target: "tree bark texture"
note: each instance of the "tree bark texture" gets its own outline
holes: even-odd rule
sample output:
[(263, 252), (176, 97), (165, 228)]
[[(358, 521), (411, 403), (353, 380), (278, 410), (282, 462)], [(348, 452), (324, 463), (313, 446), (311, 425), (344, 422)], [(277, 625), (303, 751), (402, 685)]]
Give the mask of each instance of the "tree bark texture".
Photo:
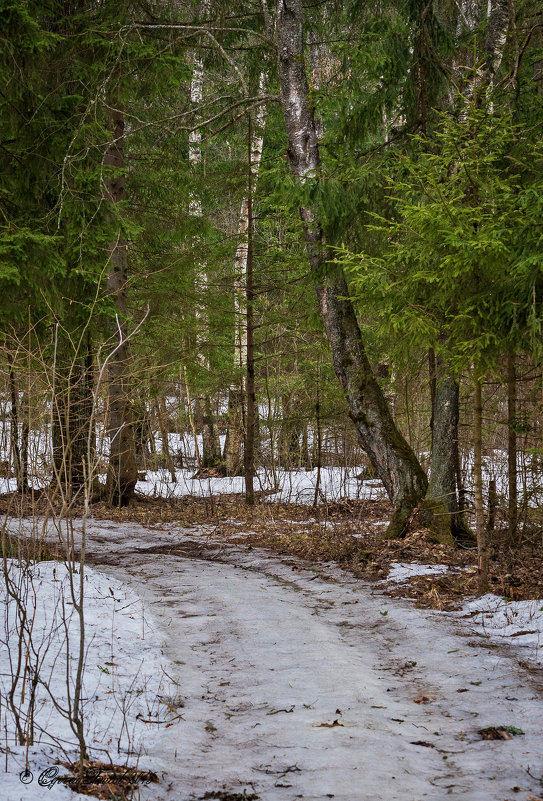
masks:
[[(412, 513), (423, 497), (427, 487), (427, 479), (412, 450), (396, 426), (383, 393), (373, 374), (362, 342), (360, 330), (344, 276), (340, 273), (325, 275), (325, 268), (328, 258), (325, 239), (315, 207), (310, 201), (299, 209), (304, 224), (306, 247), (327, 336), (331, 346), (334, 368), (348, 401), (351, 417), (356, 427), (361, 445), (368, 455), (384, 485), (395, 509), (386, 536), (399, 536), (404, 533)], [(288, 156), (291, 170), (295, 178), (310, 191), (309, 183), (317, 181), (319, 168), (319, 150), (314, 111), (310, 101), (303, 46), (303, 17), (301, 0), (276, 0), (276, 22), (280, 97), (288, 138)]]
[[(242, 198), (238, 227), (238, 241), (234, 262), (234, 301), (235, 319), (234, 368), (240, 372), (242, 390), (241, 394), (238, 385), (234, 385), (230, 388), (228, 406), (228, 428), (224, 456), (227, 475), (240, 475), (243, 471), (244, 457), (243, 448), (245, 433), (243, 426), (247, 355), (247, 338), (246, 291), (249, 229), (249, 203), (253, 204), (255, 195), (263, 149), (267, 110), (267, 103), (263, 103), (257, 108), (251, 133), (249, 170), (246, 195)], [(262, 72), (259, 79), (259, 92), (264, 93), (267, 83), (267, 74)]]
[(251, 117), (249, 111), (248, 122), (248, 145), (247, 240), (246, 281), (246, 358), (246, 423), (244, 450), (245, 489), (245, 498), (247, 505), (254, 505), (255, 499), (254, 489), (255, 469), (255, 409), (256, 405), (255, 390), (254, 318), (254, 289), (253, 256), (253, 197), (252, 174), (252, 132)]
[(454, 544), (453, 536), (459, 512), (456, 490), (457, 484), (457, 449), (459, 410), (459, 385), (457, 380), (452, 377), (442, 358), (438, 356), (435, 361), (436, 375), (434, 395), (434, 405), (432, 414), (433, 428), (430, 481), (421, 511), (421, 521), (430, 528), (435, 538), (442, 543)]
[(168, 416), (165, 404), (164, 398), (159, 396), (156, 400), (155, 409), (161, 437), (162, 445), (162, 455), (164, 459), (164, 464), (169, 472), (172, 483), (176, 483), (176, 477), (175, 468), (169, 447), (168, 432), (169, 434)]
[(74, 493), (82, 488), (90, 470), (88, 455), (88, 447), (93, 405), (93, 378), (92, 361), (88, 353), (77, 352), (73, 345), (73, 337), (66, 335), (64, 331), (59, 331), (57, 342), (55, 374), (55, 391), (53, 399), (52, 428), (54, 475), (53, 480), (65, 500), (69, 503)]
[(516, 360), (513, 352), (509, 352), (507, 356), (507, 403), (508, 425), (508, 489), (509, 493), (507, 518), (508, 528), (508, 536), (512, 541), (517, 530), (518, 512), (517, 460), (517, 436), (516, 431), (517, 419), (517, 411)]
[[(109, 260), (108, 289), (114, 300), (117, 312), (117, 326), (114, 332), (115, 349), (108, 365), (109, 393), (109, 423), (110, 453), (106, 486), (108, 501), (115, 506), (127, 506), (133, 495), (137, 479), (137, 470), (133, 413), (130, 386), (130, 360), (129, 343), (126, 338), (126, 316), (127, 312), (126, 293), (128, 266), (127, 244), (119, 228), (114, 240), (109, 247)], [(124, 119), (122, 111), (113, 108), (110, 117), (110, 131), (112, 138), (104, 158), (104, 164), (112, 168), (112, 172), (107, 181), (107, 195), (110, 203), (115, 204), (125, 199), (125, 176), (121, 170), (125, 167), (124, 150)]]
[(11, 399), (10, 420), (10, 436), (11, 452), (13, 460), (13, 467), (17, 482), (17, 492), (24, 493), (27, 488), (27, 464), (23, 455), (19, 440), (19, 396), (13, 362), (13, 360), (8, 353), (9, 377), (10, 395)]
[(482, 461), (482, 416), (483, 412), (482, 397), (482, 382), (478, 379), (475, 384), (474, 399), (474, 498), (478, 556), (478, 583), (480, 591), (486, 591), (488, 584), (489, 557), (488, 550), (488, 539), (484, 516)]
[(228, 402), (228, 426), (224, 449), (224, 458), (226, 473), (229, 476), (238, 476), (243, 475), (244, 468), (243, 463), (244, 415), (244, 391), (238, 388), (231, 387), (229, 391)]
[(279, 463), (281, 467), (287, 470), (296, 470), (300, 468), (301, 464), (300, 437), (303, 430), (303, 423), (299, 414), (299, 403), (295, 393), (282, 395), (282, 409), (281, 426), (279, 434), (278, 447)]
[[(217, 430), (214, 421), (210, 396), (206, 394), (199, 398), (199, 405), (200, 415), (195, 415), (197, 424), (202, 434), (202, 453), (201, 468), (215, 468), (221, 465), (220, 443)], [(203, 100), (204, 76), (204, 61), (198, 53), (194, 53), (194, 63), (190, 89), (191, 104), (197, 112)], [(202, 160), (202, 135), (199, 127), (195, 127), (189, 134), (189, 165), (195, 171), (199, 170)], [(200, 196), (196, 193), (190, 193), (189, 212), (196, 217), (202, 217), (202, 202)], [(196, 288), (200, 293), (205, 294), (207, 286), (207, 280), (206, 265), (202, 263), (199, 267), (199, 274), (196, 279)], [(209, 324), (204, 307), (196, 307), (196, 319), (201, 319), (204, 332), (204, 340), (209, 339)], [(199, 336), (198, 348), (200, 365), (209, 373), (209, 359), (204, 350), (205, 344)], [(201, 13), (209, 11), (209, 0), (204, 0), (201, 6)]]

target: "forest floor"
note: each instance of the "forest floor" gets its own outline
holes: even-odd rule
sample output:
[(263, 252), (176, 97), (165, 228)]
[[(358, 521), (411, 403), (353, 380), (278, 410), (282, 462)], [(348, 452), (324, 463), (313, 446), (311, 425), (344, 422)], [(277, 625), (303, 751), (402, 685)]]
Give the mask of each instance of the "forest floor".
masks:
[[(141, 600), (146, 610), (146, 624), (161, 641), (166, 674), (178, 686), (177, 714), (142, 741), (141, 768), (155, 770), (161, 782), (139, 785), (141, 801), (192, 801), (196, 799), (284, 801), (334, 798), (343, 801), (440, 801), (447, 794), (473, 801), (539, 800), (543, 795), (543, 685), (540, 668), (543, 659), (541, 566), (528, 543), (523, 559), (512, 551), (493, 562), (494, 594), (474, 599), (474, 551), (450, 549), (430, 542), (423, 531), (415, 531), (399, 544), (379, 539), (389, 510), (383, 501), (337, 503), (315, 509), (263, 503), (248, 511), (238, 496), (139, 501), (113, 514), (104, 507), (94, 506), (88, 532), (88, 559), (93, 571), (111, 581), (115, 596), (121, 586)], [(26, 517), (11, 518), (10, 529), (19, 538), (31, 525)], [(46, 795), (53, 801), (76, 795), (60, 783)], [(7, 801), (31, 798), (21, 784)]]

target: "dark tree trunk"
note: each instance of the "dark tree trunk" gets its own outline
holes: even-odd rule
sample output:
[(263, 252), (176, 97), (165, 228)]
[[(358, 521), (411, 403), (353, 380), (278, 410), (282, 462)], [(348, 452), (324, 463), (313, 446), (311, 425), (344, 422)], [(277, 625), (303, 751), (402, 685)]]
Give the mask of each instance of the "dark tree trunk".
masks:
[(11, 451), (13, 462), (13, 467), (17, 482), (17, 492), (24, 493), (27, 489), (26, 468), (19, 440), (19, 403), (17, 383), (12, 358), (8, 354), (9, 374), (9, 380), (11, 401), (10, 420), (10, 431)]
[(428, 351), (428, 364), (429, 374), (430, 396), (431, 409), (430, 426), (431, 437), (433, 443), (434, 425), (434, 416), (436, 393), (436, 358), (434, 349), (430, 348)]
[(247, 346), (246, 369), (246, 417), (244, 455), (245, 487), (245, 498), (247, 505), (254, 505), (255, 453), (255, 365), (254, 342), (254, 287), (253, 264), (253, 215), (252, 158), (252, 133), (251, 118), (249, 113), (248, 136), (248, 166), (247, 239), (246, 301), (246, 328)]
[(443, 543), (453, 544), (457, 525), (460, 521), (457, 493), (457, 452), (459, 409), (459, 384), (451, 375), (440, 356), (436, 360), (436, 377), (433, 414), (433, 430), (430, 481), (421, 511), (421, 521), (429, 527), (437, 540)]
[(509, 352), (507, 356), (507, 399), (508, 421), (508, 488), (509, 492), (507, 521), (508, 525), (508, 536), (512, 541), (516, 533), (518, 518), (518, 496), (517, 473), (517, 436), (516, 432), (517, 402), (516, 371), (515, 353)]
[(150, 418), (146, 402), (142, 399), (133, 405), (134, 423), (134, 429), (136, 456), (138, 469), (147, 469), (147, 459), (151, 452), (149, 443), (152, 436)]
[(29, 455), (29, 444), (30, 430), (28, 416), (24, 415), (22, 423), (21, 442), (21, 479), (17, 490), (21, 493), (27, 492), (29, 488), (28, 481)]
[(483, 442), (482, 435), (483, 406), (482, 399), (482, 380), (476, 380), (474, 397), (474, 499), (478, 556), (478, 587), (481, 592), (486, 591), (488, 586), (489, 566), (488, 539), (484, 516), (482, 465), (482, 446)]
[[(331, 347), (335, 371), (347, 398), (351, 417), (356, 427), (361, 445), (368, 455), (384, 485), (395, 509), (386, 535), (392, 537), (401, 536), (405, 531), (413, 511), (426, 493), (427, 479), (412, 450), (395, 425), (387, 402), (374, 376), (362, 342), (360, 330), (344, 276), (334, 268), (333, 275), (325, 275), (328, 258), (325, 239), (315, 207), (308, 205), (300, 208), (310, 265), (326, 331)], [(276, 0), (276, 23), (281, 104), (288, 138), (288, 156), (292, 174), (303, 184), (316, 183), (319, 171), (319, 151), (313, 106), (310, 102), (303, 47), (303, 17), (301, 0)]]
[(228, 405), (228, 426), (224, 450), (224, 462), (227, 476), (238, 476), (243, 475), (244, 469), (244, 456), (243, 452), (244, 430), (243, 424), (244, 416), (244, 391), (238, 388), (231, 387), (229, 392)]
[[(137, 480), (137, 471), (133, 417), (130, 386), (130, 361), (129, 344), (126, 338), (126, 291), (128, 262), (127, 246), (119, 226), (115, 239), (109, 247), (110, 269), (108, 277), (108, 288), (114, 300), (117, 311), (117, 324), (114, 331), (115, 349), (108, 366), (109, 390), (109, 423), (110, 453), (106, 486), (106, 492), (109, 502), (115, 506), (126, 506), (132, 498)], [(121, 110), (115, 109), (111, 111), (110, 130), (112, 138), (105, 155), (104, 164), (116, 170), (108, 179), (108, 200), (113, 204), (121, 202), (125, 196), (125, 176), (118, 171), (124, 167), (124, 119)]]
[(162, 454), (165, 465), (170, 474), (171, 482), (176, 483), (176, 477), (175, 468), (169, 446), (169, 442), (168, 435), (169, 431), (167, 410), (166, 412), (165, 402), (163, 397), (157, 398), (155, 406), (157, 419), (158, 421), (162, 444)]
[(286, 470), (298, 470), (301, 464), (300, 437), (302, 430), (302, 426), (298, 417), (296, 395), (283, 395), (282, 400), (282, 413), (281, 426), (279, 436), (279, 463), (280, 467)]
[(55, 378), (55, 394), (53, 398), (53, 430), (52, 434), (54, 471), (53, 487), (61, 491), (63, 498), (69, 503), (77, 492), (83, 487), (90, 470), (88, 449), (93, 403), (92, 391), (93, 381), (92, 359), (90, 351), (82, 355), (74, 350), (73, 345), (74, 336), (68, 337), (60, 331), (57, 343)]
[(201, 467), (206, 468), (217, 468), (221, 466), (221, 461), (220, 442), (218, 432), (215, 424), (210, 397), (207, 395), (197, 399), (196, 410), (197, 425), (199, 425), (202, 435), (202, 452)]

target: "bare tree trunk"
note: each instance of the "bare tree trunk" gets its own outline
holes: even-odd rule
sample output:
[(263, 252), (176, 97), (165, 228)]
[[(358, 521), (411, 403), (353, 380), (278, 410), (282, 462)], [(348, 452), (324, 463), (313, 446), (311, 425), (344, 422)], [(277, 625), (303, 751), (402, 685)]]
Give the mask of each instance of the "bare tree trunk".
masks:
[[(246, 311), (249, 223), (249, 206), (253, 204), (262, 156), (267, 110), (266, 104), (262, 103), (257, 109), (249, 143), (250, 153), (247, 191), (242, 200), (238, 228), (239, 239), (234, 260), (235, 283), (234, 288), (234, 304), (236, 320), (234, 355), (234, 368), (240, 371), (242, 392), (237, 384), (230, 388), (227, 442), (225, 446), (226, 475), (237, 475), (244, 461), (243, 452), (244, 433), (243, 428), (236, 430), (234, 426), (242, 426), (244, 417), (243, 403), (246, 392), (245, 384), (247, 367), (247, 315)], [(268, 77), (262, 71), (259, 81), (259, 92), (264, 93)], [(239, 447), (239, 453), (233, 450)]]
[(171, 480), (174, 484), (176, 481), (176, 476), (175, 469), (169, 447), (168, 435), (167, 416), (164, 399), (160, 396), (156, 401), (155, 407), (162, 442), (162, 453), (167, 468), (170, 474)]
[(315, 490), (313, 502), (313, 506), (317, 506), (319, 497), (321, 477), (322, 457), (322, 440), (321, 417), (320, 394), (320, 384), (321, 380), (320, 369), (320, 362), (319, 360), (317, 380), (317, 394), (315, 406), (316, 432), (316, 460), (317, 472)]
[(8, 352), (9, 378), (10, 394), (11, 398), (10, 421), (10, 438), (14, 472), (16, 477), (17, 485), (17, 491), (21, 493), (25, 492), (27, 488), (26, 480), (23, 476), (23, 464), (19, 439), (19, 402), (18, 391), (12, 356)]
[(454, 443), (458, 436), (459, 394), (458, 382), (451, 377), (443, 364), (442, 359), (438, 358), (438, 375), (436, 384), (433, 417), (434, 434), (431, 461), (430, 481), (421, 512), (421, 520), (429, 526), (437, 540), (443, 543), (453, 544), (453, 524), (458, 511), (458, 505), (456, 493), (456, 457)]
[(77, 337), (67, 335), (65, 331), (59, 331), (57, 338), (55, 377), (55, 390), (53, 400), (52, 428), (54, 476), (52, 481), (55, 491), (58, 490), (66, 503), (70, 503), (74, 495), (85, 486), (85, 470), (91, 422), (93, 398), (92, 392), (93, 388), (92, 365), (88, 352), (82, 352), (82, 341), (74, 348), (73, 340)]
[(480, 591), (485, 591), (488, 585), (489, 569), (488, 539), (484, 516), (483, 493), (482, 460), (482, 381), (477, 378), (474, 394), (474, 497), (478, 556), (478, 583)]
[(455, 453), (456, 471), (456, 478), (458, 495), (459, 513), (463, 516), (465, 515), (466, 507), (466, 493), (462, 470), (462, 463), (460, 446), (458, 437), (453, 445)]
[(228, 404), (228, 426), (224, 451), (224, 459), (227, 476), (238, 476), (243, 474), (243, 456), (242, 458), (244, 433), (243, 426), (244, 410), (243, 406), (244, 402), (244, 392), (238, 388), (235, 391), (232, 386), (229, 391)]
[(195, 459), (197, 467), (202, 467), (198, 442), (197, 425), (196, 427), (195, 416), (197, 412), (198, 403), (198, 399), (195, 400), (195, 413), (194, 415), (192, 409), (192, 403), (187, 371), (185, 365), (183, 368), (187, 401), (187, 410), (191, 429), (193, 436), (195, 451)]
[(245, 500), (248, 505), (253, 505), (255, 500), (254, 491), (255, 465), (254, 461), (255, 441), (255, 372), (254, 345), (254, 294), (253, 271), (253, 197), (252, 174), (252, 130), (250, 111), (248, 117), (248, 199), (247, 222), (248, 220), (247, 237), (246, 297), (246, 330), (247, 342), (246, 365), (246, 432), (244, 454), (245, 480)]
[(518, 497), (517, 474), (517, 436), (516, 432), (517, 402), (516, 371), (515, 354), (509, 350), (507, 357), (507, 400), (508, 422), (508, 488), (509, 492), (507, 517), (508, 531), (508, 537), (512, 541), (515, 535), (518, 521)]
[[(344, 276), (333, 267), (325, 274), (325, 266), (329, 259), (324, 235), (319, 221), (316, 206), (301, 206), (300, 213), (305, 229), (306, 246), (326, 331), (331, 347), (335, 371), (347, 398), (351, 417), (356, 427), (362, 448), (366, 451), (385, 487), (395, 509), (386, 535), (390, 537), (402, 536), (414, 510), (424, 496), (427, 486), (427, 479), (412, 450), (396, 426), (383, 393), (373, 374), (362, 342), (360, 330)], [(281, 103), (288, 139), (288, 158), (293, 175), (302, 184), (317, 183), (320, 164), (318, 142), (313, 105), (310, 101), (303, 46), (303, 17), (301, 0), (276, 0), (276, 24), (278, 48), (278, 67)]]
[(29, 438), (30, 432), (28, 414), (24, 414), (22, 422), (21, 441), (21, 480), (18, 489), (19, 492), (23, 493), (29, 490), (28, 482), (29, 454)]
[(308, 425), (305, 421), (302, 428), (302, 437), (301, 452), (300, 461), (303, 468), (309, 469), (311, 466), (311, 462), (309, 448), (309, 434)]
[(434, 537), (440, 542), (453, 545), (455, 537), (472, 536), (464, 523), (457, 496), (459, 399), (459, 382), (451, 375), (449, 367), (439, 355), (435, 362), (436, 381), (434, 393), (433, 428), (430, 480), (427, 492), (421, 508), (421, 521), (429, 527)]
[(200, 428), (202, 435), (202, 453), (201, 466), (204, 468), (216, 468), (220, 466), (221, 462), (220, 444), (218, 431), (215, 425), (213, 412), (209, 395), (205, 395), (196, 399), (195, 412), (196, 424)]
[[(129, 344), (126, 338), (126, 316), (127, 312), (126, 291), (128, 262), (126, 242), (119, 227), (115, 241), (108, 247), (110, 264), (108, 279), (108, 289), (114, 300), (117, 311), (117, 328), (114, 334), (116, 341), (115, 348), (108, 365), (109, 389), (109, 423), (110, 453), (106, 489), (109, 502), (116, 506), (126, 506), (132, 498), (137, 480), (136, 452), (130, 386), (130, 361)], [(104, 164), (116, 171), (107, 180), (108, 201), (113, 204), (121, 202), (125, 196), (125, 176), (118, 170), (124, 167), (124, 119), (122, 111), (113, 108), (110, 118), (110, 130), (112, 137), (104, 158)]]
[[(197, 427), (199, 425), (202, 435), (202, 452), (201, 467), (206, 468), (215, 468), (221, 465), (220, 441), (214, 421), (211, 400), (208, 394), (200, 395), (199, 402), (200, 415), (195, 414)], [(204, 63), (200, 55), (193, 53), (194, 64), (190, 88), (191, 103), (196, 112), (203, 100), (204, 76)], [(202, 161), (202, 138), (200, 128), (196, 126), (189, 134), (189, 165), (196, 172), (200, 166)], [(199, 337), (198, 346), (199, 350), (198, 359), (205, 372), (209, 372), (209, 357), (204, 350), (205, 340), (209, 339), (209, 325), (205, 308), (197, 307), (195, 316), (200, 319), (205, 335)], [(202, 217), (203, 212), (201, 198), (197, 193), (191, 193), (189, 208), (191, 214), (196, 217)], [(200, 273), (196, 278), (197, 289), (205, 295), (208, 281), (206, 264), (202, 262), (199, 266)], [(210, 5), (209, 0), (203, 0), (201, 7), (201, 13), (208, 13)]]
[(436, 395), (436, 358), (434, 349), (430, 348), (428, 351), (428, 365), (429, 375), (430, 397), (431, 408), (430, 427), (432, 445), (433, 447), (434, 425), (434, 418)]

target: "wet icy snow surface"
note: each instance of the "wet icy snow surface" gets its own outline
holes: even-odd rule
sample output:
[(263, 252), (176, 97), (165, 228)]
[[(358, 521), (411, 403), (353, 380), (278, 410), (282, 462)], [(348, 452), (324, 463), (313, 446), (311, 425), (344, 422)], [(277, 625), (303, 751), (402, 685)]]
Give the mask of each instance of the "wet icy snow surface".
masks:
[[(328, 565), (321, 574), (291, 559), (286, 564), (263, 552), (226, 547), (197, 530), (161, 530), (110, 522), (91, 523), (89, 549), (96, 567), (137, 591), (164, 638), (166, 671), (177, 679), (184, 702), (183, 719), (149, 739), (139, 765), (156, 769), (163, 778), (160, 784), (141, 789), (141, 799), (187, 801), (219, 789), (256, 792), (263, 801), (334, 798), (343, 801), (439, 801), (448, 794), (471, 801), (501, 801), (541, 794), (540, 784), (527, 774), (542, 775), (543, 740), (540, 730), (543, 708), (538, 675), (519, 669), (507, 650), (490, 648), (487, 640), (467, 635), (455, 621), (375, 593), (372, 588)], [(481, 741), (476, 731), (484, 726), (504, 724), (521, 728), (526, 734), (505, 742)], [(48, 793), (50, 799), (67, 797), (63, 787)]]

